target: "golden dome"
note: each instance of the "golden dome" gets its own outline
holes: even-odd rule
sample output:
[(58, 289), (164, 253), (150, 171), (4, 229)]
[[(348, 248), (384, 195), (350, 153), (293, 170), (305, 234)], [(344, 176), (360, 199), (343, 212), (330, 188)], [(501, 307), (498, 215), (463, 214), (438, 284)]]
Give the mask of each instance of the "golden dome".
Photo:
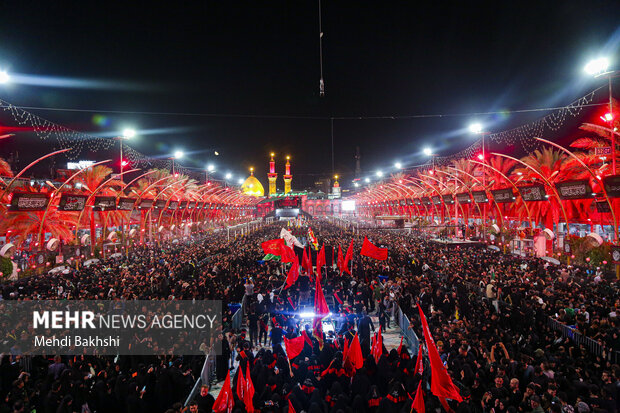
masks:
[(241, 187), (242, 192), (247, 195), (254, 196), (264, 196), (264, 189), (262, 185), (258, 179), (251, 174), (244, 182)]

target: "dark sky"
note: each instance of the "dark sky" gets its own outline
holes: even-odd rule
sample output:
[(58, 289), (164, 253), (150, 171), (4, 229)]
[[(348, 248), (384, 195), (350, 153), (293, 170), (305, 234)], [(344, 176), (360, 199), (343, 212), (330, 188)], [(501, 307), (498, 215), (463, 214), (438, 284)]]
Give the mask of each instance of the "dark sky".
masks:
[[(318, 1), (288, 1), (90, 2), (60, 2), (21, 1), (0, 3), (0, 66), (17, 75), (15, 84), (0, 87), (0, 98), (19, 106), (94, 109), (86, 112), (31, 110), (38, 115), (84, 132), (113, 134), (128, 124), (146, 132), (130, 145), (150, 156), (164, 156), (180, 148), (191, 154), (182, 164), (199, 168), (213, 161), (221, 173), (231, 171), (238, 177), (254, 164), (259, 178), (265, 182), (267, 154), (274, 149), (279, 155), (278, 173), (283, 174), (284, 154), (293, 156), (294, 187), (303, 187), (320, 174), (331, 173), (331, 138), (329, 117), (429, 114), (459, 114), (565, 105), (603, 83), (584, 77), (582, 67), (588, 59), (603, 53), (618, 57), (620, 3), (616, 1), (497, 1), (489, 2), (323, 1), (325, 98), (319, 97)], [(545, 113), (382, 120), (334, 120), (335, 172), (351, 177), (356, 144), (362, 149), (362, 170), (369, 172), (392, 165), (396, 160), (413, 165), (425, 161), (420, 149), (428, 144), (443, 154), (454, 153), (475, 141), (464, 129), (475, 118), (495, 132), (531, 121)], [(34, 154), (52, 146), (28, 134), (19, 134), (9, 142), (3, 140), (4, 154), (18, 148), (23, 162), (30, 161)], [(250, 117), (113, 114), (102, 110), (233, 115), (254, 115)], [(51, 81), (56, 77), (79, 82), (73, 87), (31, 84)], [(83, 154), (82, 158), (101, 159), (112, 154)], [(2, 116), (4, 125), (13, 125), (11, 118)], [(605, 101), (604, 92), (596, 101)]]

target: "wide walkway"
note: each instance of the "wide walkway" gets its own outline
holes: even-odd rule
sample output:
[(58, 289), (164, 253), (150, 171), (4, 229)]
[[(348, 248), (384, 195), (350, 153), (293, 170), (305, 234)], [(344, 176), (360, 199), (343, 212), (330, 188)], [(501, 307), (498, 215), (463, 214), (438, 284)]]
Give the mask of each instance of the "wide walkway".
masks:
[[(399, 347), (402, 335), (400, 329), (393, 319), (390, 324), (390, 328), (382, 332), (384, 344), (388, 352), (392, 349), (396, 349)], [(220, 382), (213, 384), (210, 389), (210, 393), (216, 398), (224, 383), (224, 381), (220, 381)], [(379, 321), (377, 316), (371, 315), (372, 320), (376, 330), (378, 330), (379, 326)], [(238, 364), (235, 360), (233, 370), (231, 370), (231, 379), (235, 375)], [(254, 354), (258, 353), (259, 348), (254, 350)]]

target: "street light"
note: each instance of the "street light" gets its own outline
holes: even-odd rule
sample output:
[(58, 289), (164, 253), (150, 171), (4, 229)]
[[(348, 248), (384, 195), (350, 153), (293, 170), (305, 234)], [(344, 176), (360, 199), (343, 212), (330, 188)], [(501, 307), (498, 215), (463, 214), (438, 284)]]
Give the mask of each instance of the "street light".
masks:
[(402, 164), (400, 162), (396, 162), (394, 165), (396, 169), (402, 169)]
[(606, 72), (609, 65), (609, 60), (605, 57), (599, 57), (601, 58), (594, 59), (587, 63), (584, 68), (585, 72), (591, 75), (597, 75), (601, 73)]
[[(481, 135), (482, 153), (478, 155), (478, 159), (480, 160), (483, 165), (482, 172), (482, 176), (483, 190), (486, 191), (486, 173), (484, 165), (486, 161), (485, 150), (485, 136), (489, 134), (489, 132), (483, 132), (483, 125), (479, 123), (474, 123), (469, 125), (469, 129), (473, 134)], [(483, 229), (483, 238), (486, 242), (486, 226), (487, 206), (486, 202), (483, 206), (483, 217), (482, 221)]]
[(244, 183), (244, 179), (243, 178), (239, 178), (237, 181), (239, 185), (242, 185)]
[(365, 182), (368, 183), (370, 183), (370, 178), (366, 177), (368, 178), (365, 178)]
[(123, 156), (123, 140), (133, 139), (132, 138), (136, 136), (136, 132), (135, 130), (130, 128), (127, 128), (122, 131), (122, 135), (117, 138), (119, 140), (120, 144), (120, 178), (122, 183), (123, 181), (123, 173), (124, 165), (125, 167), (128, 163), (124, 161)]
[(477, 134), (481, 133), (483, 128), (481, 124), (479, 123), (474, 123), (469, 126), (470, 133), (471, 132)]
[(432, 156), (433, 154), (433, 152), (431, 148), (429, 147), (425, 147), (423, 150), (424, 155), (428, 156)]
[(609, 61), (605, 56), (591, 61), (584, 67), (585, 72), (597, 78), (600, 77), (605, 77), (608, 79), (609, 101), (609, 112), (604, 117), (604, 121), (609, 123), (611, 138), (612, 162), (612, 174), (616, 176), (616, 151), (615, 132), (613, 123), (614, 119), (612, 91), (612, 78), (620, 76), (620, 70), (612, 71), (614, 70), (608, 71)]
[(10, 80), (10, 75), (5, 71), (0, 71), (0, 84), (5, 84), (9, 82)]
[(381, 177), (383, 176), (383, 172), (380, 170), (379, 169), (376, 173), (377, 177)]
[(174, 156), (170, 158), (172, 161), (172, 174), (175, 175), (175, 160), (183, 158), (184, 154), (184, 152), (180, 150), (178, 150), (174, 152)]
[(229, 180), (232, 178), (232, 174), (231, 173), (227, 173), (225, 176), (226, 179)]

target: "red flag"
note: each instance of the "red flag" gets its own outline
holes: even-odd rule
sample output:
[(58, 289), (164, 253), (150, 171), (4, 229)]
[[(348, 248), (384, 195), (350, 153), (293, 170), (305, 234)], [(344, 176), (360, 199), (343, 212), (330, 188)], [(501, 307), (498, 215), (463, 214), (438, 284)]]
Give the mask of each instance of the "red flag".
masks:
[(300, 336), (295, 338), (291, 339), (284, 337), (284, 341), (288, 358), (291, 360), (298, 356), (303, 350), (305, 342), (304, 336)]
[(423, 372), (423, 347), (421, 343), (420, 345), (416, 360), (414, 374), (417, 373), (422, 374)]
[(246, 373), (246, 381), (245, 379), (246, 387), (244, 393), (244, 399), (243, 399), (246, 409), (248, 413), (254, 413), (253, 399), (255, 391), (249, 370), (247, 370)]
[(312, 267), (311, 252), (306, 253), (306, 249), (304, 248), (302, 260), (302, 266), (305, 270), (309, 277), (312, 273)]
[(397, 351), (400, 357), (400, 354), (401, 356), (403, 341), (404, 337), (405, 336), (401, 337), (400, 343), (397, 349)]
[(332, 246), (331, 264), (332, 269), (334, 264), (335, 247)]
[(287, 274), (286, 284), (285, 289), (290, 288), (297, 280), (299, 276), (299, 264), (296, 259), (292, 261), (291, 267)]
[(339, 244), (337, 260), (337, 264), (340, 274), (342, 274), (344, 270), (344, 259), (341, 247)]
[(356, 370), (362, 368), (364, 360), (363, 359), (361, 348), (359, 340), (357, 333), (349, 346), (347, 353), (346, 358)]
[(282, 254), (281, 261), (283, 263), (291, 263), (297, 261), (297, 257), (293, 249), (293, 248), (287, 246), (283, 244), (281, 250)]
[(347, 274), (351, 275), (351, 273), (348, 265), (353, 256), (353, 239), (352, 239), (344, 259), (344, 265), (343, 263), (344, 268), (344, 272), (349, 273)]
[(370, 257), (379, 260), (386, 260), (388, 256), (388, 248), (381, 248), (377, 247), (368, 241), (367, 237), (365, 237), (361, 251), (361, 255)]
[(446, 398), (442, 397), (438, 397), (441, 404), (448, 413), (454, 413), (454, 412), (450, 407), (447, 402)]
[(317, 255), (316, 263), (317, 271), (317, 279), (321, 279), (321, 270), (322, 268), (326, 263), (324, 244)]
[(244, 392), (246, 385), (243, 375), (242, 369), (240, 365), (237, 370), (237, 376), (236, 391), (237, 395), (240, 400), (244, 400)]
[(288, 399), (288, 412), (286, 413), (296, 413), (296, 412), (292, 404), (290, 399)]
[(284, 240), (280, 238), (276, 239), (262, 242), (261, 245), (265, 253), (266, 254), (270, 254), (274, 255), (279, 256), (282, 254), (282, 248), (284, 245)]
[(313, 334), (319, 342), (319, 347), (321, 350), (323, 346), (322, 327), (322, 319), (326, 317), (329, 313), (329, 309), (324, 296), (322, 288), (320, 282), (320, 277), (317, 275), (315, 287), (314, 308), (314, 312), (315, 314), (313, 322)]
[(344, 304), (343, 303), (342, 299), (340, 298), (336, 292), (334, 292), (334, 296), (340, 305)]
[(291, 296), (287, 297), (289, 303), (295, 312), (296, 309), (293, 302), (291, 297), (289, 297)]
[(303, 337), (305, 342), (311, 347), (313, 347), (313, 346), (312, 342), (310, 338), (307, 334), (305, 330), (303, 330), (302, 333), (302, 337)]
[(380, 326), (377, 334), (372, 346), (371, 350), (371, 354), (374, 358), (376, 363), (377, 362), (381, 356), (383, 352), (383, 344), (381, 330), (381, 326)]
[(430, 332), (427, 320), (419, 304), (418, 303), (418, 308), (423, 328), (426, 345), (428, 351), (431, 368), (431, 393), (440, 398), (447, 398), (455, 400), (459, 402), (463, 400), (458, 390), (453, 383), (444, 365), (443, 364)]
[(218, 396), (213, 405), (212, 410), (217, 413), (224, 412), (231, 413), (233, 409), (234, 405), (233, 394), (231, 387), (230, 371), (229, 371), (226, 378), (225, 382), (218, 395)]
[(412, 405), (412, 413), (414, 408), (418, 413), (425, 413), (424, 394), (422, 387), (423, 381), (421, 379), (417, 389), (415, 398)]
[(343, 353), (343, 360), (346, 360), (347, 358), (348, 353), (349, 349), (349, 341), (345, 338)]

